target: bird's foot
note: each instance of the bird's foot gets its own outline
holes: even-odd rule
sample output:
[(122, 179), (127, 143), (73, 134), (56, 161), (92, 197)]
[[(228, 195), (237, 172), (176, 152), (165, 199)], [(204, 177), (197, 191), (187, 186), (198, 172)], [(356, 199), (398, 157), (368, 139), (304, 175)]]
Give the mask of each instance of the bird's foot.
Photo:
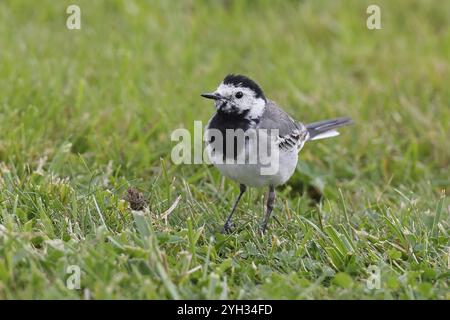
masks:
[(233, 226), (232, 222), (230, 221), (228, 221), (224, 224), (223, 229), (224, 233), (227, 233), (228, 234), (232, 232)]
[(264, 235), (266, 233), (267, 227), (267, 223), (263, 223), (260, 227), (259, 229), (261, 234)]

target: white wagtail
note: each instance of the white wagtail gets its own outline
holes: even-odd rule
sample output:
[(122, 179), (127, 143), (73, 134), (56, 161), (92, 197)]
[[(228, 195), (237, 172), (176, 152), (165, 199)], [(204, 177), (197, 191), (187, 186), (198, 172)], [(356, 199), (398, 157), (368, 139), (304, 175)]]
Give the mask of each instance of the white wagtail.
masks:
[[(216, 142), (216, 147), (207, 150), (209, 158), (222, 174), (240, 184), (240, 192), (226, 221), (224, 227), (225, 232), (230, 231), (232, 225), (231, 220), (238, 204), (247, 187), (269, 187), (265, 217), (261, 226), (261, 232), (265, 232), (269, 218), (274, 206), (275, 198), (275, 187), (284, 184), (293, 174), (296, 168), (298, 159), (298, 153), (307, 141), (331, 137), (338, 135), (337, 128), (353, 123), (350, 118), (341, 118), (316, 122), (304, 125), (291, 117), (272, 101), (268, 100), (257, 83), (245, 76), (231, 74), (226, 76), (215, 92), (200, 95), (206, 98), (214, 100), (217, 111), (206, 126), (206, 146)], [(269, 157), (270, 161), (278, 161), (277, 170), (271, 174), (263, 173), (261, 169), (261, 163), (248, 163), (248, 157), (255, 154), (258, 160), (260, 160), (259, 148), (245, 136), (242, 144), (236, 141), (236, 135), (232, 141), (226, 139), (230, 131), (236, 131), (240, 129), (243, 133), (252, 131), (256, 132), (259, 140), (263, 136), (274, 142), (277, 153), (277, 159)], [(216, 135), (211, 135), (213, 131), (220, 133), (222, 137), (220, 148), (217, 147)], [(237, 154), (242, 154), (242, 150), (245, 155), (245, 163), (236, 163)], [(227, 143), (233, 143), (232, 149), (228, 148)]]

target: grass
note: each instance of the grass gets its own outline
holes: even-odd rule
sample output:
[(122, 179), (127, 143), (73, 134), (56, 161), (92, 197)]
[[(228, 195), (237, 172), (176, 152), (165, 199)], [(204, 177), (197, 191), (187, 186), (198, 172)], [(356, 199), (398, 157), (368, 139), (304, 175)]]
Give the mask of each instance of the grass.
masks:
[[(450, 54), (449, 1), (377, 1), (381, 8), (383, 30), (366, 29), (366, 7), (374, 1), (179, 1), (39, 1), (12, 0), (0, 2), (0, 299), (84, 298), (103, 299), (115, 298), (166, 299), (178, 298), (363, 299), (449, 299), (449, 233), (450, 101)], [(222, 178), (213, 167), (205, 165), (172, 165), (170, 133), (181, 126), (193, 131), (193, 120), (208, 121), (214, 109), (198, 95), (213, 88), (230, 72), (248, 74), (259, 82), (267, 94), (299, 120), (310, 122), (338, 116), (352, 116), (357, 126), (343, 130), (339, 138), (309, 143), (301, 153), (298, 171), (286, 186), (279, 188), (275, 210), (266, 237), (258, 235), (258, 224), (263, 214), (263, 190), (251, 189), (244, 197), (236, 215), (237, 230), (228, 236), (219, 231), (238, 192), (238, 185)], [(150, 205), (145, 211), (132, 211), (123, 199), (129, 187), (139, 188)], [(66, 6), (75, 2), (82, 8), (82, 29), (76, 32), (65, 29)], [(81, 268), (81, 290), (69, 290), (66, 284), (70, 264)], [(368, 289), (366, 282), (370, 277), (369, 266), (376, 266), (381, 274), (380, 289)]]

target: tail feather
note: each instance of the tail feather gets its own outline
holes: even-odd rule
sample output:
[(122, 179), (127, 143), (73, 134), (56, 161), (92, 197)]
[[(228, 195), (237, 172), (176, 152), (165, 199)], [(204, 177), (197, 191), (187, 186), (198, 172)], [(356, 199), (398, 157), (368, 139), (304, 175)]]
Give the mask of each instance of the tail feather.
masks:
[(316, 140), (336, 136), (339, 134), (336, 129), (341, 127), (353, 124), (353, 122), (350, 118), (344, 117), (342, 118), (338, 118), (330, 120), (326, 120), (312, 123), (305, 125), (309, 133), (309, 140)]

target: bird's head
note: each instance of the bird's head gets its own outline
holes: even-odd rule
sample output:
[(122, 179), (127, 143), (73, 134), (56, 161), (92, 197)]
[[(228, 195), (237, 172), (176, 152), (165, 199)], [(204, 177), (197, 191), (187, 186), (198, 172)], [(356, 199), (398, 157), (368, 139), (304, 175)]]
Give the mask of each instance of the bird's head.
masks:
[(200, 95), (203, 97), (214, 100), (217, 112), (237, 116), (241, 116), (247, 118), (257, 118), (262, 115), (266, 103), (266, 99), (262, 90), (257, 83), (245, 76), (231, 74), (226, 76), (215, 91), (211, 93), (207, 93)]

